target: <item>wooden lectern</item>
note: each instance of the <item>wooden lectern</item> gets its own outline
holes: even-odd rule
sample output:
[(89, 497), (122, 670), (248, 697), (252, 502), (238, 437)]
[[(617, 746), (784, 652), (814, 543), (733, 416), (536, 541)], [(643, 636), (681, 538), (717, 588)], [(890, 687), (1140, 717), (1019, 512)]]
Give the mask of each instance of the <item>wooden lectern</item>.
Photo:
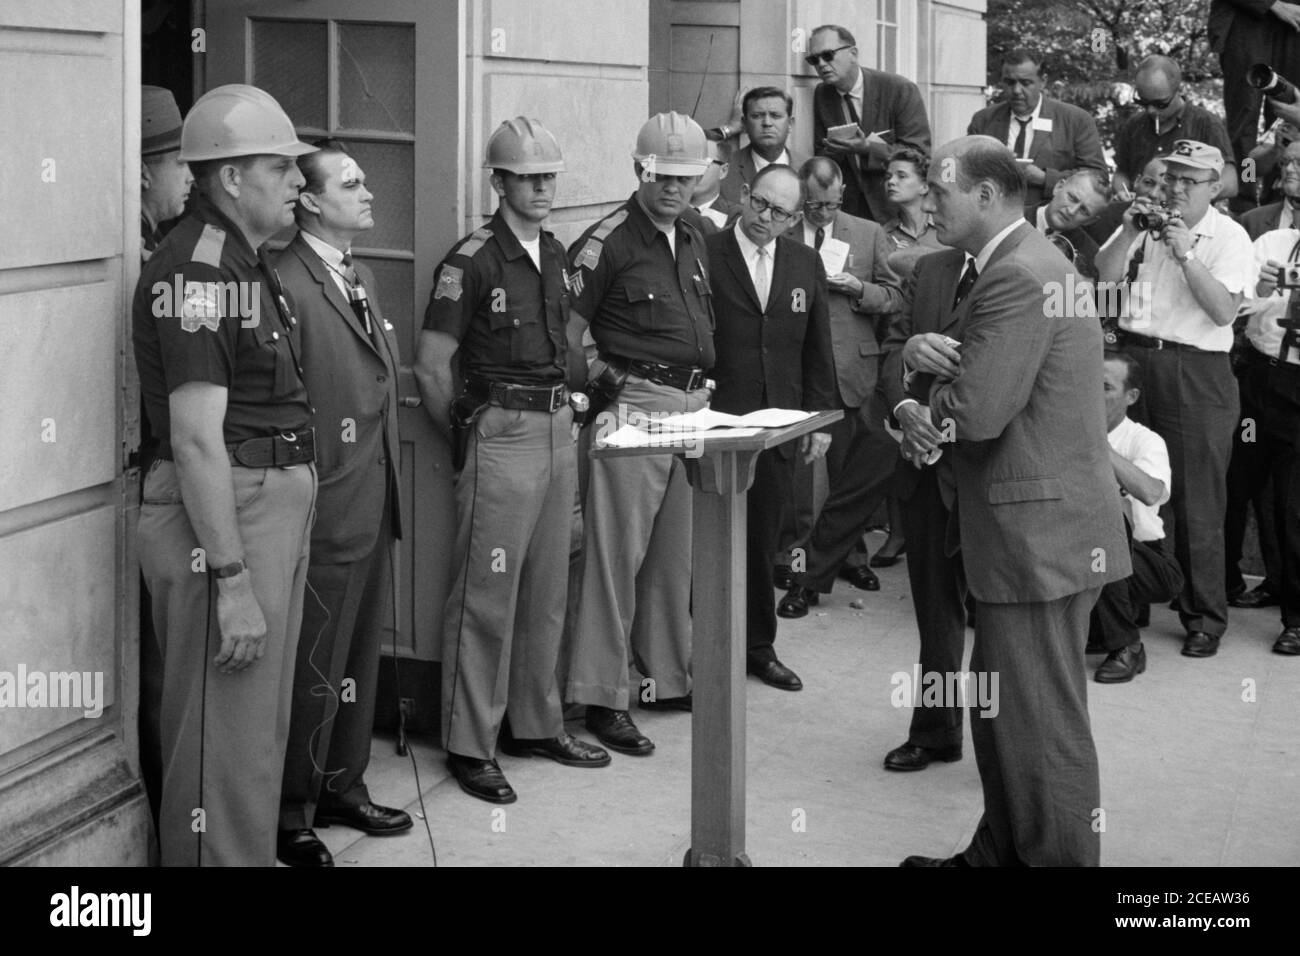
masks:
[(690, 433), (677, 447), (654, 443), (666, 441), (665, 434), (647, 435), (647, 445), (613, 447), (594, 444), (592, 458), (665, 454), (683, 455), (693, 491), (693, 644), (692, 787), (691, 842), (683, 864), (689, 866), (751, 866), (745, 851), (746, 581), (746, 504), (758, 453), (821, 429), (843, 417), (843, 410), (821, 412), (790, 426), (762, 430), (758, 435), (734, 436), (726, 428)]

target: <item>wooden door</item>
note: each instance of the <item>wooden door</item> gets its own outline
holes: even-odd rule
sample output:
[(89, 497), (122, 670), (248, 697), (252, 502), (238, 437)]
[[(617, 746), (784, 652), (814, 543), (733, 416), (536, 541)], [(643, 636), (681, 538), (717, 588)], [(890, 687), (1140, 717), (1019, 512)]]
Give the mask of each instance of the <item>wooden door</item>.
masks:
[[(459, 71), (460, 10), (456, 1), (380, 0), (362, 5), (346, 0), (208, 0), (202, 85), (206, 90), (230, 82), (252, 83), (268, 91), (283, 105), (304, 140), (328, 135), (345, 142), (366, 173), (373, 198), (375, 228), (359, 237), (353, 253), (372, 268), (383, 313), (397, 328), (400, 351), (403, 525), (406, 530), (397, 561), (398, 601), (396, 645), (399, 658), (427, 662), (439, 658), (441, 612), (448, 586), (447, 556), (454, 531), (448, 450), (421, 409), (411, 366), (436, 263), (459, 235), (464, 192), (459, 160), (462, 118)], [(420, 711), (431, 688), (422, 685)], [(403, 697), (416, 689), (403, 685)]]

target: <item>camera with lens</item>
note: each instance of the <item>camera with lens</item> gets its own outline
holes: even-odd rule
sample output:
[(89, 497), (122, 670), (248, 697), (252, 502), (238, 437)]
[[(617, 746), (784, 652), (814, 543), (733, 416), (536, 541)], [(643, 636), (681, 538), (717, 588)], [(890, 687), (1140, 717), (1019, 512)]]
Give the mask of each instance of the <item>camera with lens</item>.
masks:
[(1300, 288), (1300, 263), (1287, 263), (1279, 271), (1277, 285), (1278, 290)]
[(1297, 91), (1295, 85), (1275, 72), (1269, 65), (1257, 62), (1248, 69), (1246, 77), (1248, 84), (1259, 91), (1264, 95), (1285, 103), (1295, 103), (1297, 99)]
[(1179, 217), (1176, 212), (1160, 207), (1155, 207), (1135, 212), (1133, 216), (1133, 223), (1140, 230), (1144, 230), (1156, 233), (1163, 229), (1172, 220)]

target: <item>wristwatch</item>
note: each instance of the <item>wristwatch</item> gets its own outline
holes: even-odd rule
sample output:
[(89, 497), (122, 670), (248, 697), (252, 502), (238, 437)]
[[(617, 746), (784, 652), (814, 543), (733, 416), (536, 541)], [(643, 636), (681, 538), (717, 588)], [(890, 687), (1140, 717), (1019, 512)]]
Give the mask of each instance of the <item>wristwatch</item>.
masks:
[(1189, 248), (1186, 253), (1178, 257), (1181, 263), (1185, 264), (1191, 261), (1194, 257), (1194, 249)]
[(214, 578), (221, 579), (226, 579), (234, 577), (246, 570), (247, 566), (244, 559), (241, 558), (224, 566), (210, 569)]

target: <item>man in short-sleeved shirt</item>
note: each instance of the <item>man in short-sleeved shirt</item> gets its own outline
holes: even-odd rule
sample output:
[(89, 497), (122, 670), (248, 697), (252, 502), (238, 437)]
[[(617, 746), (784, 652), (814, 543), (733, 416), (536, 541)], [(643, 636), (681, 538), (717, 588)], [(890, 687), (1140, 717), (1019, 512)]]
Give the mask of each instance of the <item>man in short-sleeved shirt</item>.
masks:
[(1143, 364), (1146, 386), (1136, 416), (1166, 440), (1174, 475), (1168, 513), (1173, 519), (1174, 553), (1184, 574), (1185, 586), (1178, 605), (1187, 636), (1182, 653), (1194, 657), (1213, 656), (1227, 624), (1223, 522), (1226, 506), (1226, 476), (1234, 431), (1238, 424), (1239, 397), (1228, 354), (1233, 342), (1232, 325), (1239, 302), (1253, 279), (1253, 255), (1244, 229), (1209, 205), (1219, 193), (1224, 160), (1218, 148), (1199, 142), (1179, 139), (1167, 159), (1163, 182), (1167, 210), (1176, 214), (1157, 234), (1138, 230), (1132, 219), (1137, 211), (1154, 208), (1151, 200), (1137, 200), (1125, 214), (1122, 226), (1096, 255), (1101, 280), (1115, 282), (1130, 278), (1127, 307), (1120, 319), (1120, 346)]
[(611, 761), (606, 751), (565, 733), (556, 669), (563, 629), (577, 465), (566, 375), (569, 356), (582, 354), (568, 339), (570, 273), (565, 268), (565, 248), (544, 227), (564, 164), (557, 141), (539, 121), (521, 116), (501, 123), (488, 142), (485, 165), (500, 202), (491, 221), (457, 243), (439, 266), (420, 341), (416, 373), (435, 427), (450, 430), (449, 404), (465, 450), (455, 477), (457, 532), (454, 554), (457, 570), (443, 615), (442, 732), (450, 769), (464, 792), (491, 803), (511, 803), (517, 798), (495, 759), (498, 746), (510, 755), (540, 755), (566, 766), (603, 767)]
[(160, 440), (156, 460), (145, 480), (138, 534), (142, 569), (152, 598), (154, 625), (164, 664), (160, 725), (164, 766), (159, 832), (163, 865), (275, 865), (279, 787), (284, 763), (316, 485), (311, 411), (298, 354), (297, 322), (266, 254), (265, 241), (290, 223), (303, 179), (293, 158), (315, 149), (298, 142), (292, 123), (272, 97), (255, 87), (234, 84), (216, 88), (197, 101), (183, 124), (180, 160), (190, 163), (200, 194), (193, 212), (169, 233), (143, 268), (133, 304), (133, 339), (143, 401)]
[[(714, 363), (713, 316), (704, 239), (683, 217), (698, 179), (709, 163), (703, 130), (690, 118), (673, 112), (658, 114), (643, 124), (633, 156), (639, 187), (624, 205), (588, 229), (569, 249), (574, 286), (573, 312), (588, 323), (599, 352), (590, 367), (589, 389), (597, 406), (607, 396), (610, 408), (596, 416), (593, 438), (605, 435), (630, 415), (697, 411), (709, 402), (705, 373)], [(592, 460), (585, 504), (582, 582), (571, 613), (566, 700), (588, 705), (587, 726), (607, 747), (631, 755), (648, 755), (655, 747), (630, 720), (628, 665), (633, 662), (648, 681), (637, 693), (643, 707), (690, 710), (691, 500), (684, 466), (676, 455)]]
[(1235, 159), (1224, 123), (1205, 109), (1188, 101), (1180, 92), (1181, 71), (1177, 63), (1168, 57), (1154, 55), (1144, 59), (1139, 66), (1135, 82), (1136, 96), (1134, 102), (1143, 109), (1128, 118), (1120, 127), (1114, 142), (1115, 190), (1122, 197), (1127, 197), (1133, 184), (1149, 161), (1156, 156), (1170, 153), (1178, 140), (1198, 141), (1217, 148), (1225, 161), (1218, 199), (1229, 199), (1237, 194), (1237, 177), (1233, 163)]

